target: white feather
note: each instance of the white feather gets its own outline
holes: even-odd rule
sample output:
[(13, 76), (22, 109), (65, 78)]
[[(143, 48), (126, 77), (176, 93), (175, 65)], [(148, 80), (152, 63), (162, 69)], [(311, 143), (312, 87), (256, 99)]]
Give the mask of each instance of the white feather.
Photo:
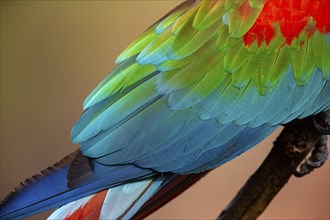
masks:
[(75, 201), (69, 203), (59, 208), (52, 213), (47, 219), (50, 220), (54, 220), (63, 219), (69, 216), (77, 210), (82, 207), (92, 199), (94, 195), (90, 195), (90, 196), (85, 197)]
[(156, 180), (152, 179), (154, 178), (149, 179), (141, 180), (137, 182), (133, 182), (122, 185), (109, 189), (104, 201), (103, 205), (101, 210), (100, 219), (117, 219), (120, 217), (124, 219), (130, 219), (141, 207), (159, 188), (161, 184), (165, 178), (161, 177)]

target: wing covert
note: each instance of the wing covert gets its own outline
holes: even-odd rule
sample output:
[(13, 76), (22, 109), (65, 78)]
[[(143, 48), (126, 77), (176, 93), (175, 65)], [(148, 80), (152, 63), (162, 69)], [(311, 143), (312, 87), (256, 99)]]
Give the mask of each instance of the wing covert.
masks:
[[(208, 164), (222, 163), (229, 158), (210, 162), (212, 149), (221, 148), (215, 152), (223, 152), (231, 144), (238, 144), (240, 135), (251, 132), (256, 135), (256, 130), (260, 125), (266, 130), (264, 134), (259, 136), (253, 143), (260, 141), (281, 123), (286, 123), (295, 118), (307, 116), (306, 110), (311, 114), (330, 108), (329, 102), (321, 100), (329, 86), (330, 71), (329, 56), (329, 24), (324, 24), (313, 14), (304, 14), (295, 22), (290, 19), (290, 25), (301, 25), (294, 35), (286, 33), (283, 27), (283, 19), (270, 17), (269, 13), (279, 11), (274, 0), (215, 0), (213, 1), (188, 1), (179, 6), (157, 22), (132, 43), (117, 59), (118, 67), (89, 95), (84, 104), (86, 110), (72, 131), (71, 135), (74, 142), (82, 143), (82, 153), (104, 164), (136, 163), (141, 166), (166, 171), (180, 170), (186, 172), (192, 167), (194, 171), (213, 166)], [(191, 148), (179, 146), (193, 134), (199, 134), (206, 128), (216, 130), (204, 134), (199, 141), (191, 144)], [(192, 155), (200, 164), (190, 166), (191, 160), (171, 164), (171, 154), (178, 158), (185, 158)], [(222, 136), (223, 132), (233, 131), (227, 142), (220, 143), (208, 142)], [(163, 165), (154, 163), (153, 156), (166, 160)], [(249, 147), (242, 146), (232, 157), (244, 151)]]

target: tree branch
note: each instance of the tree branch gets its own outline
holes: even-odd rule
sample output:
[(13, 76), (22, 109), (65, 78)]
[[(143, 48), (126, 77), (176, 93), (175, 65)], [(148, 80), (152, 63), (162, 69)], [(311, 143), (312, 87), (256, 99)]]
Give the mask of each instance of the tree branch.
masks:
[[(288, 181), (299, 165), (314, 147), (318, 141), (323, 144), (326, 136), (320, 133), (319, 129), (316, 129), (314, 125), (316, 121), (311, 117), (301, 120), (296, 120), (286, 125), (274, 144), (274, 146), (265, 160), (255, 173), (251, 176), (235, 197), (221, 214), (219, 215), (218, 220), (231, 220), (240, 219), (238, 220), (256, 219), (266, 208), (275, 196)], [(323, 156), (327, 157), (327, 151)]]

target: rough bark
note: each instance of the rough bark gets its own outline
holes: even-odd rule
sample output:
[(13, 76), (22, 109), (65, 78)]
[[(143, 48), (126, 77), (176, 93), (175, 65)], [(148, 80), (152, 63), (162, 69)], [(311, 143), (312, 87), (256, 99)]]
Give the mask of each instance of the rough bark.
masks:
[(221, 213), (218, 218), (218, 220), (233, 220), (238, 219), (240, 220), (255, 219), (261, 214), (276, 195), (285, 185), (299, 165), (314, 147), (317, 144), (324, 143), (326, 136), (320, 133), (320, 129), (316, 129), (314, 118), (310, 117), (302, 120), (296, 120), (284, 126), (284, 129), (274, 143), (272, 150), (256, 172), (252, 175), (230, 203)]

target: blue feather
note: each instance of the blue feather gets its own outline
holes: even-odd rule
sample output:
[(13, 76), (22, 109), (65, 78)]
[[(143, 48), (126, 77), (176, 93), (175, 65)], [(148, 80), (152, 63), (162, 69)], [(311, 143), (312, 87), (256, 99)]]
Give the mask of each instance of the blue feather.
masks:
[(219, 145), (207, 151), (202, 154), (188, 165), (172, 171), (179, 173), (200, 172), (212, 169), (231, 160), (249, 149), (257, 144), (261, 141), (276, 129), (276, 127), (271, 127), (267, 125), (262, 126), (257, 128), (251, 128), (247, 127), (239, 133), (231, 140), (227, 143), (223, 145)]
[(38, 175), (29, 179), (18, 189), (14, 192), (1, 204), (0, 215), (0, 219), (10, 219), (23, 218), (52, 208), (57, 207), (97, 192), (104, 189), (118, 185), (124, 182), (141, 179), (150, 176), (155, 175), (155, 171), (148, 169), (143, 169), (132, 165), (118, 166), (105, 166), (93, 161), (91, 165), (93, 170), (88, 175), (79, 177), (68, 186), (69, 182), (68, 178), (69, 168), (77, 153), (73, 153), (68, 156), (58, 163), (44, 171), (42, 171), (42, 175)]

